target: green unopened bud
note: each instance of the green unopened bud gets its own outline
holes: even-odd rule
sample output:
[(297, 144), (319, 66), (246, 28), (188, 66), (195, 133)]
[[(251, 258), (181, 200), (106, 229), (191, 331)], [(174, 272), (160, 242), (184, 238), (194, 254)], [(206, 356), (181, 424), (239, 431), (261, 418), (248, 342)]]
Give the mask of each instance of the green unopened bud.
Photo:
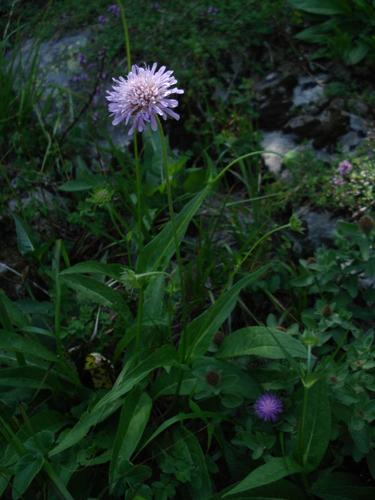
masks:
[(319, 340), (316, 334), (310, 331), (305, 331), (302, 338), (303, 339), (303, 343), (307, 346), (311, 346), (312, 347), (318, 345), (319, 341)]
[(221, 345), (224, 339), (225, 334), (221, 331), (218, 331), (214, 336), (213, 340), (216, 345), (219, 346)]
[(324, 318), (329, 318), (331, 316), (333, 311), (332, 310), (331, 306), (327, 304), (322, 308), (321, 313)]
[(206, 381), (209, 385), (213, 386), (217, 386), (219, 382), (220, 378), (219, 374), (213, 371), (209, 371), (206, 375)]
[(368, 216), (369, 215), (365, 215), (363, 216), (362, 216), (358, 223), (359, 226), (362, 231), (366, 234), (370, 234), (371, 232), (375, 227), (375, 223), (372, 217)]
[(89, 201), (95, 205), (100, 206), (104, 206), (110, 202), (112, 198), (112, 192), (106, 187), (100, 187), (102, 188), (95, 189), (90, 198), (89, 197)]
[(300, 232), (300, 233), (303, 232), (303, 228), (301, 220), (300, 220), (296, 214), (293, 214), (290, 219), (289, 222), (290, 227), (293, 231)]

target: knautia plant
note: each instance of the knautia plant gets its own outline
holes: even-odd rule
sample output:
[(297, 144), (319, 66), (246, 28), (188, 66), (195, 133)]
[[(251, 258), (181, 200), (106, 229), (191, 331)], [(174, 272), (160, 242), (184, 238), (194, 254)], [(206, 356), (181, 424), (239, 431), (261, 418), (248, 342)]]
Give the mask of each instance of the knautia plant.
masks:
[[(12, 265), (0, 262), (0, 275), (10, 273), (20, 281), (17, 292), (5, 280), (6, 290), (0, 290), (0, 498), (8, 500), (61, 498), (65, 500), (112, 499), (172, 500), (176, 498), (203, 500), (246, 498), (317, 500), (375, 498), (370, 475), (374, 476), (375, 369), (373, 316), (375, 263), (373, 218), (367, 213), (357, 224), (338, 225), (338, 248), (318, 251), (298, 263), (291, 233), (301, 231), (301, 223), (291, 214), (288, 197), (281, 203), (280, 193), (266, 194), (271, 182), (252, 161), (264, 151), (254, 151), (246, 140), (241, 151), (214, 140), (208, 150), (196, 127), (199, 153), (179, 154), (172, 150), (163, 129), (165, 119), (176, 126), (179, 89), (173, 71), (155, 63), (148, 66), (132, 65), (124, 5), (120, 0), (103, 10), (101, 34), (121, 23), (124, 29), (127, 75), (116, 79), (105, 100), (118, 135), (132, 135), (132, 143), (124, 147), (110, 140), (97, 149), (104, 154), (94, 159), (91, 152), (78, 150), (86, 136), (78, 136), (64, 148), (48, 148), (46, 158), (59, 152), (58, 188), (70, 195), (60, 212), (75, 229), (60, 224), (45, 236), (36, 226), (34, 234), (25, 222), (25, 211), (13, 216), (19, 254)], [(161, 36), (165, 36), (167, 4), (198, 10), (200, 27), (214, 23), (219, 29), (226, 16), (242, 17), (241, 1), (217, 2), (175, 0), (160, 7), (164, 22)], [(352, 188), (360, 165), (352, 158), (326, 171), (330, 192)], [(203, 106), (185, 74), (196, 62), (191, 44), (191, 65), (171, 63), (197, 107)], [(369, 164), (361, 175), (361, 186), (370, 201), (369, 195)], [(77, 60), (84, 70), (91, 63), (80, 53)], [(332, 170), (344, 183), (332, 186)], [(221, 109), (229, 121), (232, 115), (226, 102)], [(65, 165), (74, 150), (80, 158)], [(18, 156), (10, 149), (9, 164)], [(231, 52), (225, 36), (219, 41)], [(221, 125), (215, 122), (210, 140)], [(149, 2), (125, 2), (143, 7)], [(120, 51), (109, 43), (115, 58)], [(216, 76), (225, 81), (224, 71)], [(135, 27), (142, 34), (145, 25)]]
[(124, 121), (126, 125), (130, 124), (129, 135), (133, 135), (134, 131), (143, 132), (148, 124), (151, 124), (152, 130), (157, 131), (157, 116), (161, 116), (165, 120), (169, 117), (179, 120), (180, 116), (173, 109), (178, 106), (178, 101), (169, 97), (173, 94), (182, 94), (184, 91), (174, 86), (177, 82), (171, 70), (167, 71), (165, 66), (161, 66), (157, 71), (157, 62), (151, 66), (141, 67), (133, 65), (131, 71), (126, 78), (120, 77), (117, 79), (113, 79), (115, 83), (112, 90), (107, 92), (107, 99), (109, 102), (109, 110), (113, 117), (113, 125), (117, 125)]

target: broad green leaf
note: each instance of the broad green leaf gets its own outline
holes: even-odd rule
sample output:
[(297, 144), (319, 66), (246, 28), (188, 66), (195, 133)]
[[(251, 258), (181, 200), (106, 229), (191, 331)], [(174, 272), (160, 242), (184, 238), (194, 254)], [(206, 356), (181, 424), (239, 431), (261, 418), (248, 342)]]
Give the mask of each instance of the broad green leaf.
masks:
[(369, 46), (364, 44), (365, 43), (358, 42), (360, 43), (355, 44), (348, 52), (344, 54), (344, 60), (346, 64), (353, 65), (357, 64), (365, 58), (369, 52), (370, 48)]
[(325, 381), (321, 380), (310, 387), (304, 387), (303, 401), (301, 401), (298, 422), (298, 431), (294, 454), (297, 461), (304, 467), (305, 471), (312, 471), (318, 466), (325, 454), (328, 446), (331, 435), (331, 410), (328, 395), (327, 387)]
[(348, 473), (328, 471), (324, 471), (320, 475), (312, 487), (312, 493), (317, 497), (323, 500), (368, 500), (375, 497), (375, 487), (369, 485), (367, 486), (363, 485), (358, 477)]
[(270, 328), (262, 326), (254, 326), (241, 329), (225, 337), (222, 345), (217, 353), (217, 358), (232, 358), (247, 355), (252, 355), (272, 359), (283, 359), (286, 357), (285, 353), (292, 357), (301, 358), (306, 358), (307, 351), (305, 346), (298, 340), (287, 333), (274, 328)]
[(111, 462), (109, 471), (111, 488), (112, 490), (122, 475), (123, 464), (129, 462), (143, 434), (149, 418), (152, 406), (152, 400), (145, 391), (140, 394), (135, 390), (125, 398), (119, 421), (116, 437), (114, 443)]
[(238, 494), (276, 481), (295, 473), (301, 472), (301, 467), (293, 460), (289, 457), (272, 457), (268, 462), (252, 471), (249, 475), (224, 494), (223, 497)]
[(322, 15), (351, 14), (351, 9), (350, 4), (348, 0), (289, 0), (292, 6), (300, 10), (310, 13)]
[(23, 256), (34, 251), (36, 247), (35, 246), (35, 242), (33, 237), (32, 232), (27, 223), (17, 216), (13, 215), (15, 221), (16, 227), (17, 243), (18, 249)]
[(165, 296), (165, 275), (159, 275), (151, 278), (149, 283), (145, 290), (144, 296), (143, 317), (143, 323), (149, 322), (150, 324), (161, 323), (165, 323), (167, 320), (167, 316), (165, 312), (164, 296)]
[(298, 33), (296, 36), (297, 39), (311, 43), (324, 43), (327, 39), (328, 34), (334, 29), (334, 23), (331, 19), (329, 21), (308, 27)]
[[(311, 500), (308, 492), (304, 491), (290, 480), (284, 479), (280, 479), (280, 480), (252, 489), (246, 492), (228, 496), (229, 500), (246, 500), (250, 499), (255, 500)], [(225, 490), (219, 494), (215, 495), (209, 500), (222, 500)]]
[(180, 349), (186, 346), (187, 358), (190, 360), (195, 359), (206, 352), (213, 336), (218, 330), (224, 322), (229, 317), (235, 306), (240, 292), (244, 288), (258, 279), (269, 269), (268, 264), (238, 281), (230, 290), (223, 292), (216, 302), (203, 313), (191, 322), (184, 331), (180, 345)]
[[(192, 480), (189, 486), (192, 493), (192, 498), (199, 500), (205, 500), (211, 497), (212, 491), (211, 481), (206, 462), (205, 455), (197, 438), (190, 432), (186, 428), (181, 429), (182, 446), (187, 448), (186, 452), (189, 454), (195, 466), (195, 473), (193, 473)], [(179, 438), (180, 433), (176, 434)]]
[(174, 222), (169, 221), (163, 228), (144, 248), (139, 255), (137, 265), (137, 272), (140, 273), (155, 271), (165, 270), (175, 252), (175, 247), (174, 228), (176, 232), (177, 243), (180, 244), (191, 220), (198, 210), (211, 188), (207, 187), (199, 193), (189, 202), (182, 209), (175, 217)]
[(62, 276), (73, 274), (82, 274), (86, 273), (95, 274), (101, 274), (112, 277), (114, 279), (119, 281), (123, 267), (119, 264), (110, 264), (101, 262), (93, 261), (88, 261), (86, 262), (82, 262), (63, 270), (60, 274)]
[(44, 461), (43, 457), (41, 453), (32, 453), (30, 452), (20, 458), (17, 463), (15, 472), (15, 476), (13, 481), (12, 496), (13, 500), (17, 500), (22, 497), (28, 488), (35, 477), (40, 471), (43, 467)]
[(131, 314), (128, 307), (121, 294), (117, 291), (94, 279), (86, 276), (71, 274), (73, 275), (61, 275), (62, 283), (68, 286), (74, 290), (81, 293), (95, 302), (105, 306), (113, 308), (126, 318), (130, 318)]
[(104, 420), (118, 409), (123, 403), (123, 396), (132, 390), (141, 380), (145, 379), (150, 372), (157, 368), (169, 366), (175, 363), (176, 357), (176, 353), (171, 346), (164, 346), (151, 354), (137, 365), (132, 365), (129, 369), (127, 363), (119, 375), (112, 389), (103, 396), (88, 412), (83, 415), (75, 426), (66, 434), (62, 440), (50, 453), (51, 456), (59, 453), (69, 448), (77, 443), (86, 436), (91, 427)]

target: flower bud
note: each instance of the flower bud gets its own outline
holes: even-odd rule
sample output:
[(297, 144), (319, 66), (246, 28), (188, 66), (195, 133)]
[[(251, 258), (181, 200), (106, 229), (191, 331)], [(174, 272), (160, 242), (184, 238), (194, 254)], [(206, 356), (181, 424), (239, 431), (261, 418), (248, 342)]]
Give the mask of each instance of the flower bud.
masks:
[(213, 371), (209, 371), (206, 375), (206, 381), (209, 385), (213, 386), (217, 386), (219, 382), (220, 379), (219, 374)]
[(371, 232), (375, 227), (375, 223), (372, 217), (368, 216), (369, 215), (365, 215), (363, 216), (362, 216), (358, 223), (359, 226), (362, 231), (367, 235), (371, 233)]

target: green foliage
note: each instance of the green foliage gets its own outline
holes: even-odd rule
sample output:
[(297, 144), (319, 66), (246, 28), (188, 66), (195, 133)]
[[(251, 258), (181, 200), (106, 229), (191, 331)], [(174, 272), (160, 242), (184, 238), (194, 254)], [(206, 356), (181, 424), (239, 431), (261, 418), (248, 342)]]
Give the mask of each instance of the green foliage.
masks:
[[(0, 249), (0, 377), (0, 497), (5, 498), (64, 498), (195, 499), (246, 498), (294, 500), (308, 498), (371, 498), (374, 492), (374, 329), (372, 313), (375, 297), (374, 223), (369, 216), (354, 224), (340, 223), (335, 244), (297, 262), (290, 243), (301, 234), (301, 222), (289, 211), (289, 203), (309, 199), (323, 206), (370, 213), (373, 201), (371, 188), (372, 156), (366, 153), (352, 160), (354, 167), (339, 190), (330, 182), (336, 168), (296, 158), (289, 166), (295, 184), (286, 186), (264, 174), (255, 145), (259, 139), (252, 126), (252, 74), (248, 75), (249, 52), (256, 67), (258, 51), (269, 38), (284, 5), (283, 1), (245, 2), (238, 0), (210, 2), (124, 2), (132, 39), (134, 61), (168, 61), (186, 90), (182, 124), (170, 129), (171, 147), (162, 135), (148, 130), (133, 144), (117, 147), (107, 133), (104, 121), (93, 126), (83, 94), (61, 91), (67, 100), (55, 108), (51, 98), (41, 99), (36, 64), (38, 49), (26, 75), (18, 74), (20, 49), (9, 44), (35, 24), (39, 36), (48, 38), (54, 30), (91, 24), (94, 41), (86, 56), (98, 59), (98, 48), (106, 47), (111, 76), (124, 71), (122, 25), (115, 15), (100, 25), (97, 15), (108, 14), (106, 1), (79, 2), (63, 0), (45, 11), (41, 2), (7, 2), (0, 25), (4, 38), (0, 56), (0, 146), (8, 145), (0, 159), (5, 186), (0, 224), (5, 233)], [(264, 419), (255, 409), (256, 400), (267, 391), (279, 396), (284, 409), (275, 421)], [(336, 3), (302, 3), (310, 13), (337, 16), (343, 2)], [(98, 383), (94, 370), (106, 374), (105, 383)]]
[(367, 58), (373, 60), (373, 52), (375, 45), (375, 8), (371, 1), (355, 0), (289, 0), (290, 4), (295, 8), (309, 14), (312, 22), (311, 26), (298, 33), (297, 38), (300, 40), (321, 45), (314, 57), (334, 57), (342, 59), (348, 65), (358, 64)]
[(295, 200), (311, 203), (317, 207), (331, 210), (336, 212), (347, 211), (356, 216), (373, 210), (375, 195), (374, 191), (375, 171), (375, 161), (371, 149), (371, 141), (367, 141), (365, 145), (346, 158), (352, 165), (353, 169), (342, 178), (339, 174), (339, 162), (330, 164), (317, 160), (311, 152), (305, 151), (288, 156), (285, 163), (291, 175), (290, 181), (295, 189)]

